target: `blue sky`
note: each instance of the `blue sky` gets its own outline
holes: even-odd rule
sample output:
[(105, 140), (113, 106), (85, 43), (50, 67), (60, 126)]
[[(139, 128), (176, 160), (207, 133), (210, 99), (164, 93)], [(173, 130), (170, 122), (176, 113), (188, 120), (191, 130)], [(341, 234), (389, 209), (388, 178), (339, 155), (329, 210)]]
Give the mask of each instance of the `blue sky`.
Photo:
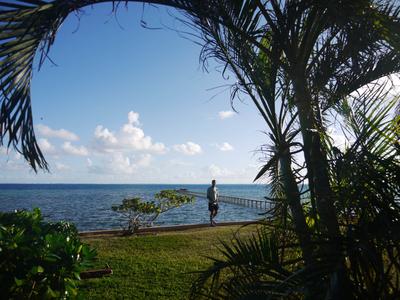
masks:
[(1, 166), (0, 182), (56, 183), (208, 183), (214, 177), (220, 183), (251, 183), (259, 168), (258, 155), (253, 152), (265, 141), (265, 126), (256, 110), (249, 101), (236, 101), (237, 114), (232, 112), (229, 99), (229, 91), (219, 87), (233, 82), (234, 78), (224, 80), (218, 70), (218, 65), (210, 60), (209, 73), (203, 71), (199, 62), (200, 46), (181, 37), (173, 30), (165, 28), (186, 29), (171, 17), (166, 9), (147, 7), (144, 12), (144, 19), (150, 27), (165, 27), (160, 30), (145, 29), (140, 26), (142, 5), (130, 5), (128, 10), (121, 6), (116, 17), (111, 14), (111, 4), (100, 4), (86, 9), (79, 19), (71, 14), (60, 29), (49, 56), (58, 66), (47, 61), (40, 71), (35, 73), (32, 84), (33, 110), (37, 136), (51, 168), (51, 173), (40, 172), (35, 174), (19, 155), (0, 148)]
[[(214, 61), (209, 61), (209, 72), (204, 72), (199, 62), (200, 46), (180, 36), (175, 30), (188, 30), (170, 14), (180, 16), (178, 12), (160, 7), (147, 6), (143, 13), (141, 4), (130, 4), (128, 10), (121, 6), (116, 15), (112, 14), (112, 4), (99, 4), (83, 10), (79, 16), (70, 15), (60, 29), (49, 56), (56, 65), (47, 60), (39, 72), (36, 67), (32, 83), (32, 101), (36, 135), (50, 166), (51, 173), (40, 171), (36, 175), (19, 154), (0, 146), (0, 183), (208, 183), (214, 177), (218, 183), (251, 183), (260, 168), (260, 153), (254, 153), (263, 144), (267, 143), (265, 124), (249, 99), (234, 102), (239, 114), (232, 112), (228, 86), (236, 80), (233, 75), (225, 81), (218, 70), (223, 69)], [(337, 146), (342, 147), (348, 142), (333, 118), (328, 132)], [(164, 28), (160, 30), (152, 30), (141, 27), (141, 19), (151, 27)], [(400, 80), (397, 76), (393, 80), (397, 92)]]

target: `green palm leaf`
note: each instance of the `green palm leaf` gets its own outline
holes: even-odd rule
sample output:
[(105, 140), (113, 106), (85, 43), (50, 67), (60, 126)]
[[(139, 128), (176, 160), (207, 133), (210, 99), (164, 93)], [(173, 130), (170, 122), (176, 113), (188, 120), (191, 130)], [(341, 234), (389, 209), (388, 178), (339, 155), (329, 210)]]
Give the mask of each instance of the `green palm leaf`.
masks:
[[(39, 168), (47, 170), (48, 165), (37, 143), (34, 131), (31, 104), (31, 81), (35, 56), (39, 53), (39, 68), (48, 57), (49, 50), (55, 40), (57, 31), (67, 16), (72, 12), (78, 12), (82, 7), (103, 2), (120, 2), (109, 0), (90, 0), (70, 1), (56, 0), (52, 1), (30, 0), (17, 0), (19, 1), (0, 2), (0, 127), (0, 145), (6, 143), (8, 147), (12, 147), (21, 153), (35, 171)], [(137, 2), (163, 4), (182, 9), (188, 10), (193, 9), (193, 1), (166, 0), (140, 1), (131, 0), (131, 2)]]

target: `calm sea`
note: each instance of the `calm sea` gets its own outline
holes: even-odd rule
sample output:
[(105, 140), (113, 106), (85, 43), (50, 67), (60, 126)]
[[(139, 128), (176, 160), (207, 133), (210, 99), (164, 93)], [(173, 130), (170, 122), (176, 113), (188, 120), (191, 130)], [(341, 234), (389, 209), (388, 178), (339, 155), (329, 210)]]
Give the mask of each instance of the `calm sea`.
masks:
[[(165, 189), (174, 189), (185, 188), (191, 191), (205, 192), (209, 185), (183, 185), (141, 184), (127, 185), (105, 184), (0, 184), (0, 211), (12, 211), (16, 209), (31, 209), (38, 206), (47, 220), (55, 221), (62, 220), (74, 222), (79, 230), (89, 230), (119, 228), (125, 221), (119, 214), (111, 210), (111, 205), (120, 203), (125, 198), (138, 196), (145, 200), (151, 200), (155, 193)], [(156, 222), (157, 225), (166, 225), (200, 223), (208, 222), (209, 218), (207, 208), (207, 203), (205, 199), (197, 198), (194, 204), (189, 204), (169, 211), (159, 217)], [(225, 203), (221, 203), (217, 221), (229, 221), (252, 220), (261, 218), (259, 210)], [(267, 187), (263, 185), (218, 185), (220, 194), (255, 199), (262, 199), (267, 193)]]

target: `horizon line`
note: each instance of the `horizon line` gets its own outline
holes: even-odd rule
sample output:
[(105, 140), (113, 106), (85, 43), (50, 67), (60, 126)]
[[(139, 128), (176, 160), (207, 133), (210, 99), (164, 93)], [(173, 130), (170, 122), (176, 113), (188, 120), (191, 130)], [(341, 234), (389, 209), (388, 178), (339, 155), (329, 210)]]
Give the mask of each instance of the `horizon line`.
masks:
[[(204, 183), (61, 183), (63, 182), (57, 183), (26, 183), (28, 182), (18, 183), (7, 182), (1, 183), (0, 181), (0, 185), (12, 185), (10, 184), (19, 185), (27, 184), (34, 185), (42, 184), (51, 185), (59, 184), (62, 185), (74, 185), (72, 184), (81, 185), (201, 185), (210, 184), (210, 182)], [(269, 183), (217, 183), (217, 185), (252, 185), (250, 184), (259, 185), (266, 185)]]

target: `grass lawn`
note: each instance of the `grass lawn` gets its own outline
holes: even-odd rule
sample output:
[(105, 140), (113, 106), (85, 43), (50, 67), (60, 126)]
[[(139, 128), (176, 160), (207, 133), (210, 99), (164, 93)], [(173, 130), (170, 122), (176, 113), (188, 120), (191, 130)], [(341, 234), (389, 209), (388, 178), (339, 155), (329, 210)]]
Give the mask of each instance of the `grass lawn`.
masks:
[[(111, 276), (95, 279), (84, 280), (80, 290), (84, 299), (187, 299), (191, 284), (196, 276), (192, 272), (205, 269), (212, 262), (204, 256), (218, 257), (217, 247), (220, 240), (227, 240), (231, 239), (240, 226), (229, 226), (225, 227), (213, 227), (177, 232), (161, 233), (157, 235), (122, 237), (108, 237), (84, 238), (83, 241), (95, 247), (98, 252), (98, 260), (95, 267), (103, 267), (108, 263), (114, 272)], [(240, 236), (248, 235), (256, 229), (253, 225), (240, 229)]]

